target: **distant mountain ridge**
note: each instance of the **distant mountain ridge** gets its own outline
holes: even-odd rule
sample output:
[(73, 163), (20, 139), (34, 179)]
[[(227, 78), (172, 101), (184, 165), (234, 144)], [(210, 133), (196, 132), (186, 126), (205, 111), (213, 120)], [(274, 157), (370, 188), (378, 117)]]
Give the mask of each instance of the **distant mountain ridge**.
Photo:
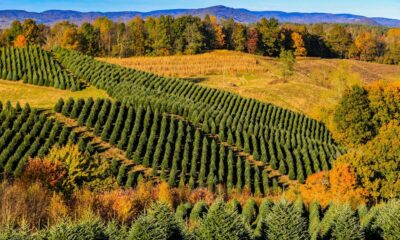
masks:
[(129, 11), (115, 12), (83, 12), (67, 10), (50, 10), (39, 13), (20, 10), (0, 10), (0, 28), (4, 28), (9, 26), (13, 20), (23, 20), (27, 18), (35, 19), (37, 22), (51, 25), (59, 21), (67, 20), (78, 24), (87, 21), (92, 21), (99, 17), (105, 16), (115, 21), (126, 21), (136, 16), (146, 17), (150, 16), (157, 17), (161, 15), (170, 15), (174, 16), (189, 15), (203, 17), (207, 14), (214, 15), (220, 18), (232, 18), (239, 22), (247, 23), (256, 22), (264, 17), (268, 18), (275, 17), (281, 22), (286, 22), (306, 24), (319, 23), (338, 23), (363, 24), (392, 27), (400, 27), (400, 20), (396, 19), (382, 18), (371, 18), (363, 16), (350, 14), (311, 13), (307, 13), (272, 11), (252, 11), (245, 9), (238, 9), (221, 6), (213, 6), (213, 7), (194, 9), (183, 9), (161, 10), (146, 12)]

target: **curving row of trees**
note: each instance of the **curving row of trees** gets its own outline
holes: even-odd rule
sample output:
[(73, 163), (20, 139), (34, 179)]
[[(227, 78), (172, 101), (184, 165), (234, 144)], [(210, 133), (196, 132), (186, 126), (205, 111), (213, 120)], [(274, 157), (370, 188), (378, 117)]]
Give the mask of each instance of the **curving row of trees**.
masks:
[[(89, 128), (104, 141), (108, 142), (118, 148), (125, 151), (126, 157), (132, 160), (134, 164), (139, 164), (152, 169), (152, 175), (168, 182), (171, 187), (182, 187), (187, 185), (191, 188), (207, 186), (210, 190), (214, 190), (217, 184), (221, 184), (227, 187), (228, 191), (234, 189), (241, 190), (245, 188), (257, 195), (268, 195), (272, 189), (278, 190), (279, 184), (277, 177), (269, 177), (270, 173), (262, 167), (254, 165), (247, 161), (234, 150), (222, 144), (218, 139), (206, 134), (200, 129), (195, 127), (186, 121), (170, 115), (160, 113), (158, 109), (153, 110), (149, 107), (145, 108), (125, 105), (119, 102), (112, 102), (107, 99), (86, 100), (69, 98), (66, 102), (61, 98), (55, 107), (55, 111), (76, 120), (78, 124)], [(126, 165), (120, 165), (118, 172), (118, 182), (125, 183), (131, 174), (133, 179), (138, 179), (137, 173), (130, 173)], [(130, 178), (128, 186), (132, 184)]]
[(51, 147), (56, 144), (62, 145), (66, 144), (69, 139), (74, 137), (71, 131), (68, 127), (64, 127), (58, 122), (46, 117), (46, 115), (40, 113), (35, 109), (30, 108), (28, 104), (21, 108), (18, 103), (15, 108), (11, 106), (10, 102), (7, 102), (5, 106), (1, 109), (0, 116), (0, 171), (9, 174), (20, 175), (29, 157), (40, 156), (42, 157), (46, 155)]
[(225, 142), (251, 155), (255, 159), (271, 165), (273, 169), (279, 170), (283, 174), (289, 174), (290, 178), (302, 181), (310, 174), (329, 169), (333, 160), (342, 152), (335, 143), (326, 127), (322, 124), (303, 115), (252, 99), (243, 98), (235, 94), (215, 89), (200, 86), (184, 80), (167, 78), (148, 73), (97, 61), (90, 57), (82, 55), (77, 52), (60, 49), (55, 49), (55, 53), (62, 63), (75, 74), (98, 88), (106, 90), (111, 96), (128, 105), (139, 106), (157, 110), (182, 117), (196, 126), (200, 127), (204, 132), (218, 137), (220, 141)]
[(70, 142), (78, 145), (79, 149), (82, 153), (87, 152), (94, 155), (97, 149), (91, 144), (90, 139), (84, 137), (75, 132), (69, 126), (64, 125), (34, 108), (32, 108), (27, 104), (21, 108), (18, 102), (14, 108), (9, 101), (4, 105), (0, 101), (0, 172), (17, 177), (21, 175), (29, 158), (39, 157), (43, 158), (47, 155), (54, 145), (63, 146)]
[(79, 91), (82, 87), (79, 81), (64, 69), (62, 67), (50, 54), (41, 48), (32, 46), (34, 47), (18, 48), (9, 47), (5, 48), (0, 48), (0, 77), (1, 79), (17, 81), (17, 80), (21, 80), (25, 83), (41, 86), (49, 86), (65, 90), (66, 89), (73, 91)]

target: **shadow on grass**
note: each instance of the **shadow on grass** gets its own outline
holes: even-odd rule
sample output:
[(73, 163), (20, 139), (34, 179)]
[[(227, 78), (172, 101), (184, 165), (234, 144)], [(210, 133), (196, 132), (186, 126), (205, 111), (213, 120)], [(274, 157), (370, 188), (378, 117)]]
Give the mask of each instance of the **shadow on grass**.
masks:
[(184, 80), (194, 83), (200, 83), (207, 80), (207, 78), (203, 77), (191, 77), (187, 78), (183, 78)]

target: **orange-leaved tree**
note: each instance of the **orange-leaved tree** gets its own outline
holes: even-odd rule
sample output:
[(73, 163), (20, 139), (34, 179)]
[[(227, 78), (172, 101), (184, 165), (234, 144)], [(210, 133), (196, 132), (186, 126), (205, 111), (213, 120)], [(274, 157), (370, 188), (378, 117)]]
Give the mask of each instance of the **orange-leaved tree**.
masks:
[(337, 163), (332, 170), (320, 172), (309, 176), (305, 184), (300, 186), (300, 191), (303, 199), (306, 204), (310, 204), (315, 201), (317, 201), (324, 207), (328, 206), (331, 203), (337, 202), (342, 203), (349, 203), (353, 206), (356, 206), (362, 203), (366, 203), (368, 192), (359, 185), (357, 175), (354, 168), (350, 165), (345, 163)]
[(14, 47), (22, 48), (26, 47), (27, 43), (28, 44), (27, 40), (24, 35), (20, 34), (21, 35), (18, 35), (14, 41)]

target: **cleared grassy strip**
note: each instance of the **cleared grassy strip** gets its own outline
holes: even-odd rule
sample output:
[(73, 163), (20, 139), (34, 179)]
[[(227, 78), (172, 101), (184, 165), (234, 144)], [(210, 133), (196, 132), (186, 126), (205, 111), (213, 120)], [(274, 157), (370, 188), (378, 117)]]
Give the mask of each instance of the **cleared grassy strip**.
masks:
[(44, 87), (25, 84), (21, 81), (16, 82), (3, 80), (0, 80), (0, 101), (5, 102), (10, 100), (12, 104), (19, 102), (22, 106), (26, 103), (28, 103), (33, 107), (44, 109), (52, 109), (60, 97), (67, 98), (71, 97), (76, 98), (87, 98), (91, 97), (96, 98), (110, 98), (105, 91), (97, 89), (93, 87), (89, 87), (81, 91), (73, 92), (65, 90), (61, 90), (50, 87)]

